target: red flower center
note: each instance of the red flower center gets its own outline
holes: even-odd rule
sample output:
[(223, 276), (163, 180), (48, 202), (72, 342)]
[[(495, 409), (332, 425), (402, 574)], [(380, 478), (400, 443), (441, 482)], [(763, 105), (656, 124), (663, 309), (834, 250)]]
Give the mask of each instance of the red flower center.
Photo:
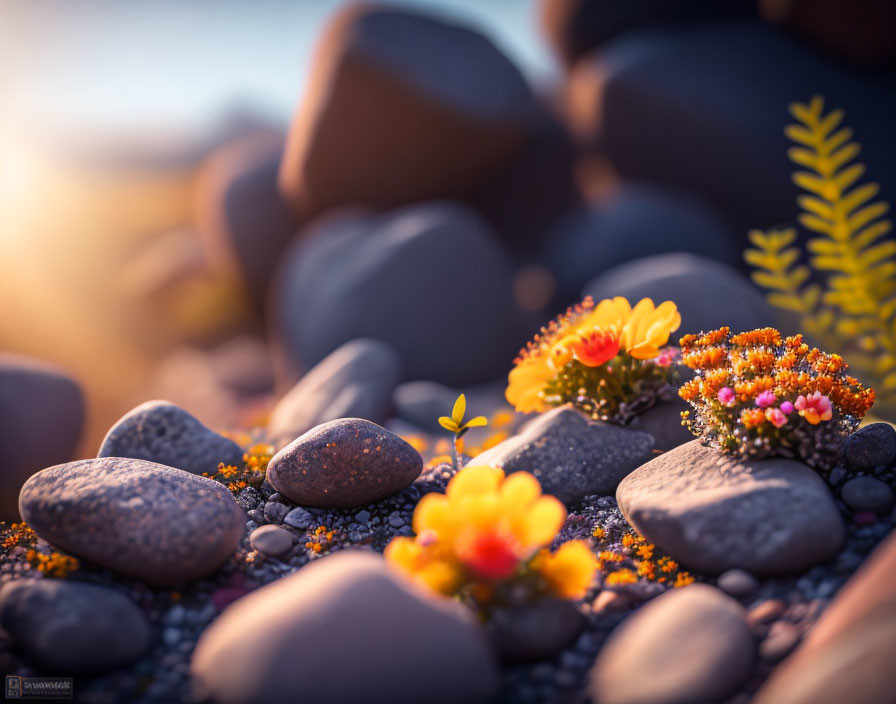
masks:
[(595, 330), (582, 335), (573, 347), (573, 351), (576, 357), (582, 364), (592, 367), (600, 366), (614, 357), (619, 352), (620, 338), (615, 332)]
[(464, 550), (461, 559), (474, 573), (479, 578), (490, 580), (504, 579), (512, 575), (518, 566), (518, 557), (513, 545), (510, 541), (496, 534), (483, 534), (475, 537)]

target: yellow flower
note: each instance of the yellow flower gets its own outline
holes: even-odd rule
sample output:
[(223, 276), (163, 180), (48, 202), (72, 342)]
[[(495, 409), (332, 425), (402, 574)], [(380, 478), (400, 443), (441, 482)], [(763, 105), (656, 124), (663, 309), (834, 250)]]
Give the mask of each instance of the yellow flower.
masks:
[(541, 547), (550, 543), (564, 522), (567, 513), (557, 498), (542, 495), (538, 481), (530, 473), (518, 472), (506, 478), (502, 470), (483, 466), (462, 468), (449, 483), (445, 494), (428, 494), (421, 499), (414, 513), (413, 526), (417, 538), (395, 538), (386, 550), (386, 558), (394, 565), (422, 584), (446, 594), (454, 591), (462, 578), (472, 581), (493, 581), (509, 578)]
[(638, 360), (654, 359), (660, 352), (660, 348), (667, 344), (670, 334), (680, 326), (681, 317), (674, 302), (667, 301), (656, 307), (650, 298), (641, 299), (633, 309), (626, 298), (603, 299), (595, 306), (589, 297), (543, 329), (518, 357), (509, 375), (506, 398), (515, 409), (522, 412), (543, 412), (549, 407), (544, 397), (544, 389), (571, 360), (578, 359), (587, 366), (602, 366), (608, 361), (607, 356), (615, 355), (617, 339), (619, 352)]
[(592, 581), (597, 568), (597, 559), (585, 543), (579, 540), (565, 542), (554, 554), (542, 549), (533, 561), (532, 566), (546, 579), (553, 593), (564, 598), (580, 598), (584, 596)]

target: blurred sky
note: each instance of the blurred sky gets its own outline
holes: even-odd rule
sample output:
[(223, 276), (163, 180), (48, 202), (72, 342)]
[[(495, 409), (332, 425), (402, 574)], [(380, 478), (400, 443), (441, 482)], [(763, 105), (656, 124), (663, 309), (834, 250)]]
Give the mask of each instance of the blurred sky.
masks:
[[(285, 124), (300, 97), (316, 36), (326, 19), (342, 2), (331, 0), (0, 0), (0, 127), (8, 136), (26, 131), (43, 139), (75, 140), (89, 136), (154, 131), (195, 135), (234, 113), (251, 113)], [(534, 0), (406, 0), (400, 4), (423, 7), (463, 19), (484, 31), (513, 57), (536, 84), (553, 70), (547, 49), (537, 31)]]

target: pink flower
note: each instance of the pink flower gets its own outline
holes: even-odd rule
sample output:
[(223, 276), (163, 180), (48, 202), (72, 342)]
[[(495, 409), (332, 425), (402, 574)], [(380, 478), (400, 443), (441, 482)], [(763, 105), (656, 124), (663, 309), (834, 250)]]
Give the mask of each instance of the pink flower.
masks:
[(817, 391), (807, 396), (800, 395), (797, 399), (794, 405), (799, 414), (811, 424), (815, 425), (822, 421), (829, 421), (832, 417), (832, 405), (828, 397)]
[(776, 427), (779, 428), (786, 424), (788, 420), (786, 415), (778, 408), (767, 408), (765, 412), (766, 419)]
[(780, 409), (784, 414), (788, 415), (794, 411), (794, 406), (790, 401), (786, 401), (780, 404)]
[(760, 408), (767, 408), (773, 405), (777, 399), (775, 395), (771, 390), (766, 390), (759, 394), (755, 400), (755, 404)]
[(729, 387), (725, 386), (718, 391), (717, 397), (720, 403), (726, 406), (730, 406), (734, 404), (735, 398), (735, 392)]
[(660, 352), (659, 356), (655, 358), (654, 362), (659, 366), (665, 368), (671, 366), (677, 355), (677, 350), (674, 348), (665, 348)]

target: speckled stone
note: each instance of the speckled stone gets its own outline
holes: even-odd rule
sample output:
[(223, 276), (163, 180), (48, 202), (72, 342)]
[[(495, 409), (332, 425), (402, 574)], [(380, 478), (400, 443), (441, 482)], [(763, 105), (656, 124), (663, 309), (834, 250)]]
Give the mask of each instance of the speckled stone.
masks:
[(694, 584), (686, 587), (669, 591), (645, 605), (615, 630), (601, 651), (591, 672), (588, 692), (596, 704), (694, 704), (720, 701), (734, 693), (749, 674), (754, 660), (754, 643), (740, 604), (709, 585)]
[(477, 456), (471, 463), (500, 467), (506, 472), (527, 471), (533, 473), (540, 482), (544, 492), (555, 496), (568, 505), (576, 503), (589, 494), (612, 494), (621, 480), (629, 473), (651, 458), (654, 440), (651, 435), (592, 420), (572, 408), (562, 407), (544, 413), (529, 423), (516, 435)]
[(325, 508), (356, 508), (388, 497), (410, 485), (422, 472), (422, 458), (416, 450), (401, 438), (382, 427), (362, 419), (349, 418), (336, 420), (320, 425), (301, 436), (277, 453), (268, 464), (267, 478), (278, 491), (295, 503), (305, 506)]
[(202, 695), (209, 695), (218, 704), (292, 704), (297, 701), (342, 704), (382, 702), (392, 704), (482, 704), (493, 701), (498, 689), (498, 674), (487, 640), (472, 613), (461, 605), (419, 589), (390, 568), (380, 556), (360, 551), (345, 551), (324, 558), (235, 602), (203, 634), (193, 654), (192, 673)]
[(273, 557), (278, 557), (288, 552), (292, 547), (294, 543), (292, 534), (288, 531), (278, 526), (272, 525), (266, 525), (253, 530), (249, 537), (250, 544), (253, 549), (265, 555)]
[(98, 457), (124, 457), (145, 460), (184, 470), (196, 474), (213, 473), (220, 462), (229, 465), (241, 466), (243, 453), (237, 444), (211, 430), (182, 408), (167, 401), (154, 400), (137, 406), (120, 419), (108, 432), (99, 450)]
[(245, 516), (230, 492), (220, 483), (176, 469), (141, 460), (128, 458), (101, 458), (58, 465), (39, 472), (28, 480), (20, 492), (19, 507), (24, 519), (38, 535), (57, 547), (124, 575), (137, 578), (157, 587), (177, 586), (212, 572), (233, 554), (242, 535)]
[(817, 473), (800, 462), (777, 458), (758, 461), (737, 460), (695, 440), (661, 455), (628, 475), (619, 485), (616, 496), (621, 511), (635, 530), (685, 565), (708, 574), (718, 574), (732, 568), (741, 568), (757, 576), (797, 574), (836, 555), (844, 541), (844, 525), (829, 490)]
[(11, 635), (17, 647), (33, 662), (44, 670), (52, 672), (75, 673), (100, 672), (131, 662), (145, 651), (150, 641), (150, 628), (144, 613), (127, 597), (118, 591), (99, 585), (56, 579), (23, 579), (8, 583), (0, 591), (0, 626)]

